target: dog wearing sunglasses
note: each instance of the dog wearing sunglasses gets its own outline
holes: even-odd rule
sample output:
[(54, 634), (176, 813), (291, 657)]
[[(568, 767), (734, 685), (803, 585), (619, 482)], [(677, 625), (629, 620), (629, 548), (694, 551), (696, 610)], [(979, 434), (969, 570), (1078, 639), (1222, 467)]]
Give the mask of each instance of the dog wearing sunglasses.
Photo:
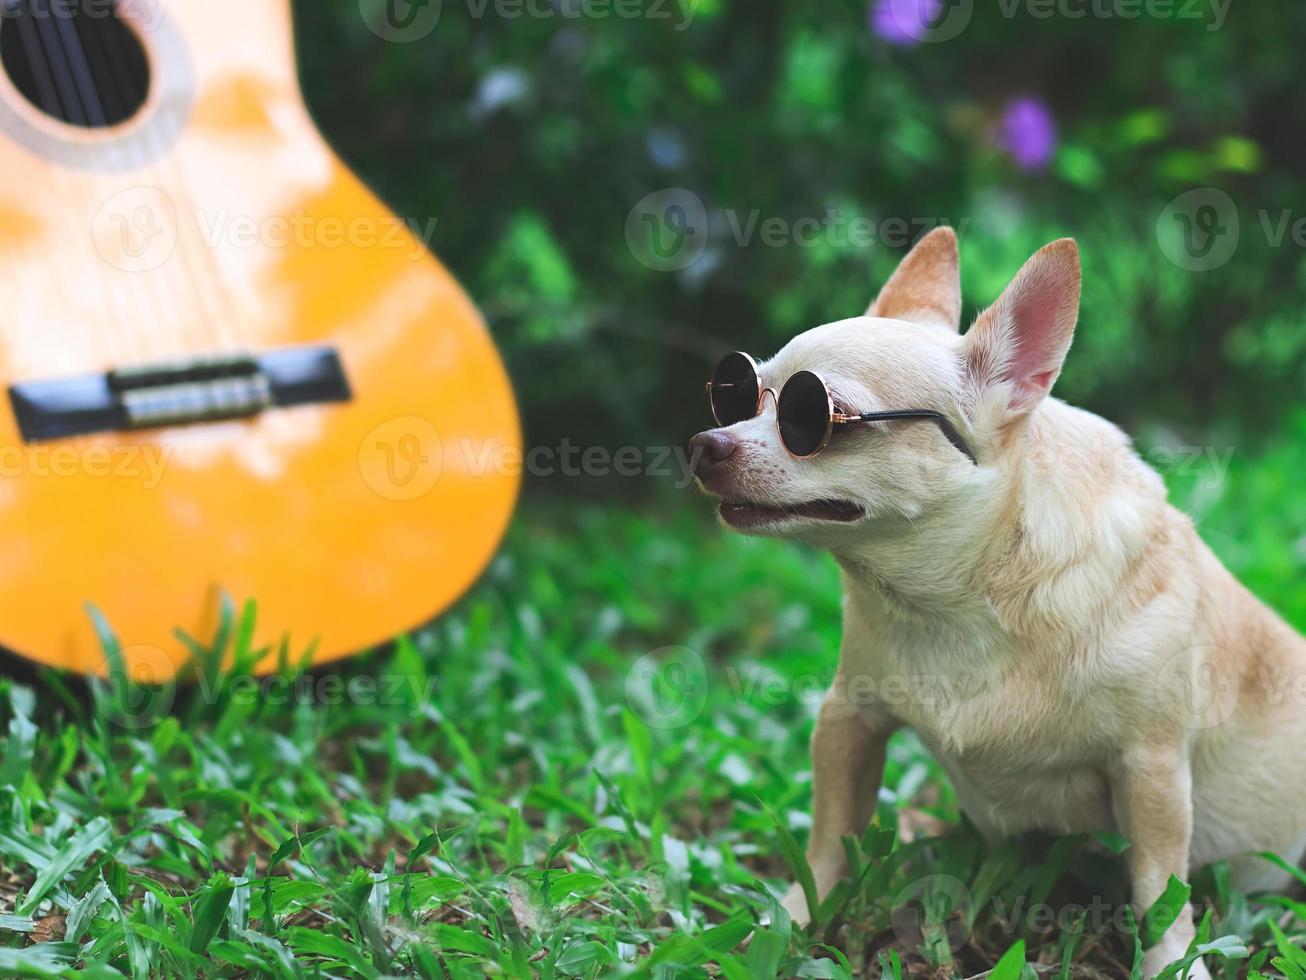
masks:
[[(1070, 346), (1078, 315), (1081, 275), (1077, 246), (1067, 238), (1039, 250), (964, 336), (959, 334), (961, 296), (956, 236), (944, 227), (921, 239), (864, 315), (808, 330), (760, 366), (742, 354), (726, 358), (709, 387), (719, 426), (692, 439), (701, 487), (719, 499), (722, 523), (744, 533), (796, 539), (831, 551), (844, 573), (844, 629), (838, 671), (821, 707), (812, 741), (814, 809), (808, 857), (821, 898), (846, 874), (842, 837), (861, 834), (873, 816), (891, 733), (911, 727), (948, 772), (965, 813), (991, 839), (1033, 830), (1065, 834), (1111, 830), (1125, 835), (1134, 906), (1141, 916), (1175, 877), (1224, 858), (1241, 890), (1280, 887), (1285, 876), (1256, 852), (1269, 851), (1297, 864), (1306, 850), (1306, 642), (1238, 583), (1196, 535), (1191, 521), (1167, 503), (1164, 485), (1113, 424), (1049, 396)], [(1144, 956), (1149, 978), (1184, 954), (1195, 934), (1189, 909)], [(795, 886), (784, 903), (796, 922), (809, 921), (803, 893)], [(1210, 976), (1199, 960), (1189, 976)]]

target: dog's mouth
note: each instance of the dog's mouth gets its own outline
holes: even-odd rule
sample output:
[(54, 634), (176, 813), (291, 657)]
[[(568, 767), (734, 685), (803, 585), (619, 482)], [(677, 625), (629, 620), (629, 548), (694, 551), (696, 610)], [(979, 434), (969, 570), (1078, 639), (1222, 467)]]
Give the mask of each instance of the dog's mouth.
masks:
[(775, 506), (743, 501), (723, 500), (720, 505), (720, 514), (723, 521), (734, 528), (753, 528), (798, 519), (843, 523), (855, 522), (865, 517), (865, 510), (860, 506), (848, 500), (827, 499), (786, 506)]

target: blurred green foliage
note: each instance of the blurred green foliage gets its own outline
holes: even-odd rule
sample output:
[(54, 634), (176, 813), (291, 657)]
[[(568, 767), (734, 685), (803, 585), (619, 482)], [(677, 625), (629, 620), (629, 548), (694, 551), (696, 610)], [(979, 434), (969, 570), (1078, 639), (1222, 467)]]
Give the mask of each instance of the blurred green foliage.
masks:
[[(1300, 298), (1306, 279), (1306, 249), (1293, 241), (1291, 223), (1306, 217), (1306, 143), (1298, 131), (1306, 106), (1298, 69), (1306, 9), (1294, 4), (1147, 4), (1020, 0), (978, 4), (965, 30), (948, 42), (895, 46), (874, 30), (873, 9), (851, 0), (798, 4), (767, 0), (673, 0), (644, 4), (644, 17), (598, 16), (612, 5), (445, 0), (435, 30), (412, 44), (386, 43), (368, 29), (356, 0), (296, 4), (302, 71), (310, 106), (334, 144), (404, 217), (438, 218), (433, 247), (486, 311), (519, 387), (530, 440), (537, 443), (678, 444), (708, 420), (700, 386), (717, 354), (740, 347), (768, 354), (807, 326), (860, 313), (904, 250), (882, 239), (862, 247), (817, 234), (815, 244), (769, 247), (755, 234), (745, 246), (730, 225), (771, 218), (906, 219), (913, 237), (939, 221), (961, 230), (967, 317), (993, 300), (1027, 255), (1050, 239), (1071, 234), (1082, 244), (1086, 279), (1080, 332), (1057, 393), (1126, 425), (1161, 419), (1187, 436), (1209, 432), (1214, 421), (1241, 446), (1279, 428), (1286, 408), (1301, 401), (1306, 331)], [(655, 271), (640, 263), (626, 241), (627, 217), (645, 195), (676, 186), (699, 195), (711, 220), (703, 256), (681, 271)], [(1201, 186), (1221, 189), (1236, 205), (1241, 237), (1230, 260), (1210, 271), (1187, 271), (1166, 258), (1164, 209), (1175, 196)], [(1005, 107), (1022, 96), (1045, 106), (1055, 123), (1055, 152), (1045, 168), (1021, 169), (996, 139)]]

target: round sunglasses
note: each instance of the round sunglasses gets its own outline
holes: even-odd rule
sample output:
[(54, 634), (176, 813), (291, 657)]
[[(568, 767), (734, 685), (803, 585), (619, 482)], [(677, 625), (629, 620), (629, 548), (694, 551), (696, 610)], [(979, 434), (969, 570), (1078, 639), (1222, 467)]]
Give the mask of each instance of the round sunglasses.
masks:
[[(977, 458), (949, 420), (941, 413), (923, 408), (847, 415), (836, 412), (828, 385), (817, 373), (801, 370), (791, 376), (776, 397), (779, 434), (786, 451), (796, 458), (805, 459), (814, 457), (828, 445), (836, 426), (862, 422), (923, 419), (935, 422), (950, 443), (977, 465)], [(755, 417), (761, 413), (763, 399), (768, 391), (775, 395), (774, 389), (764, 388), (756, 361), (745, 352), (733, 352), (722, 359), (707, 386), (713, 416), (719, 426), (729, 426)]]

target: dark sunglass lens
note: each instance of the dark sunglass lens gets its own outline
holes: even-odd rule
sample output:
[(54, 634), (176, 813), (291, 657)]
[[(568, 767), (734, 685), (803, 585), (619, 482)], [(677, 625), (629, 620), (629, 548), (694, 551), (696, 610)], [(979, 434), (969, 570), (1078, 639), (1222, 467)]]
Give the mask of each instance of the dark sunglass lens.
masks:
[(815, 374), (804, 371), (793, 375), (785, 385), (779, 399), (779, 424), (782, 441), (789, 452), (800, 457), (811, 456), (821, 449), (831, 422), (829, 396), (823, 381)]
[(760, 394), (759, 382), (754, 365), (750, 358), (741, 353), (731, 353), (721, 361), (712, 378), (711, 389), (712, 408), (719, 424), (725, 426), (756, 417)]

